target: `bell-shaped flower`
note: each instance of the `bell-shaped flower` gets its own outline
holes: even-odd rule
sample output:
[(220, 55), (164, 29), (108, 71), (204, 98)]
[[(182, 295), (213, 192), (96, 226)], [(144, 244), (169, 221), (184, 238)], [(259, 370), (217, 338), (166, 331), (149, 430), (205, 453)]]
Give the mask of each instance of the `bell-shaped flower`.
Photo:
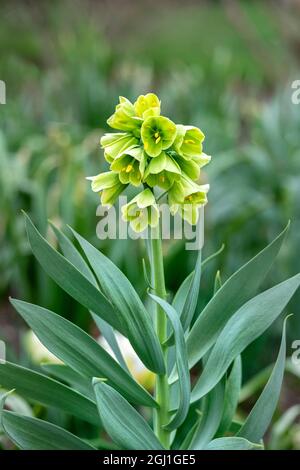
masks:
[(160, 105), (161, 105), (160, 101), (157, 96), (153, 93), (149, 93), (145, 95), (140, 95), (134, 104), (134, 107), (136, 115), (137, 116), (143, 119), (145, 119), (152, 116), (159, 116), (160, 114)]
[(100, 193), (101, 197), (101, 204), (109, 206), (113, 205), (116, 200), (125, 188), (127, 186), (121, 182), (119, 178), (117, 173), (109, 171), (110, 172), (105, 172), (95, 176), (86, 178), (91, 181), (91, 186), (93, 191)]
[(138, 144), (139, 140), (131, 134), (127, 133), (108, 133), (103, 135), (100, 141), (101, 146), (104, 150), (104, 155), (106, 160), (110, 163), (116, 158), (123, 153), (128, 150), (134, 147)]
[(159, 210), (155, 200), (155, 198), (151, 190), (147, 188), (135, 197), (127, 204), (122, 207), (122, 215), (124, 220), (129, 222), (132, 229), (136, 232), (141, 232), (146, 229), (149, 224), (152, 228), (158, 225), (159, 219)]
[(187, 159), (191, 159), (193, 156), (197, 156), (201, 155), (202, 151), (202, 143), (205, 137), (201, 130), (197, 127), (189, 126), (177, 125), (177, 133), (175, 141), (173, 146), (176, 152), (180, 155)]
[(173, 214), (178, 213), (186, 220), (193, 225), (193, 224), (197, 223), (198, 217), (198, 208), (206, 204), (207, 202), (207, 193), (209, 189), (209, 185), (198, 185), (185, 175), (183, 175), (181, 179), (173, 184), (168, 193), (168, 199), (171, 213)]
[(150, 117), (145, 120), (142, 125), (141, 130), (141, 136), (144, 146), (145, 152), (151, 157), (157, 157), (161, 154), (162, 150), (168, 149), (173, 143), (176, 136), (176, 125), (172, 121), (165, 117), (160, 116), (156, 117)]
[(111, 165), (111, 170), (118, 173), (121, 183), (126, 184), (130, 183), (135, 186), (139, 186), (141, 183), (144, 174), (146, 161), (146, 157), (144, 151), (140, 147), (136, 147), (129, 150), (115, 158)]
[(146, 169), (144, 176), (144, 180), (150, 187), (158, 186), (165, 190), (167, 190), (171, 187), (175, 180), (178, 180), (181, 176), (181, 171), (179, 166), (174, 159), (163, 151), (158, 157), (150, 159), (150, 161)]
[(139, 130), (142, 123), (142, 119), (136, 116), (134, 106), (128, 99), (124, 97), (119, 97), (119, 104), (115, 107), (115, 112), (107, 121), (108, 125), (113, 128), (124, 131), (131, 132), (138, 136)]

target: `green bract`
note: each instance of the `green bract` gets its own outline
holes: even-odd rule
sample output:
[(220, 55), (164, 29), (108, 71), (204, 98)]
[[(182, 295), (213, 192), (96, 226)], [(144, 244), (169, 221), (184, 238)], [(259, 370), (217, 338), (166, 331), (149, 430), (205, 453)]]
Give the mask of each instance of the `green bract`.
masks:
[(127, 98), (121, 97), (113, 115), (107, 121), (109, 126), (122, 132), (104, 134), (100, 142), (111, 171), (89, 178), (92, 182), (92, 190), (100, 193), (102, 204), (112, 205), (128, 184), (148, 190), (147, 194), (151, 194), (151, 206), (155, 208), (154, 217), (149, 218), (146, 214), (149, 210), (135, 210), (133, 219), (132, 211), (137, 207), (136, 202), (143, 199), (135, 198), (128, 204), (123, 212), (123, 218), (130, 221), (131, 225), (134, 230), (140, 231), (150, 225), (155, 226), (159, 219), (159, 211), (156, 199), (162, 189), (168, 193), (168, 201), (172, 214), (178, 213), (191, 224), (195, 224), (198, 219), (199, 208), (207, 202), (208, 185), (198, 185), (201, 174), (200, 169), (210, 161), (211, 157), (202, 152), (202, 146), (204, 135), (201, 130), (194, 126), (176, 125), (172, 120), (160, 115), (161, 105), (159, 98), (153, 92), (145, 95), (140, 95), (134, 103), (130, 102)]

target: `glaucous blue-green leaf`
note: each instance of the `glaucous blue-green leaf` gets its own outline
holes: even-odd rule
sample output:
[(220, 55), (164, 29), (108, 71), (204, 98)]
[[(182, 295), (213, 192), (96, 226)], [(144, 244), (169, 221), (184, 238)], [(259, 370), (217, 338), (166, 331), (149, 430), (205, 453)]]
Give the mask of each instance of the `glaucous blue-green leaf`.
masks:
[(221, 380), (214, 388), (210, 393), (205, 396), (203, 400), (202, 415), (197, 428), (194, 435), (190, 448), (196, 450), (201, 450), (209, 443), (216, 433), (221, 421), (223, 409), (224, 393), (224, 384)]
[(242, 377), (242, 367), (241, 356), (239, 355), (235, 360), (229, 375), (226, 381), (224, 400), (224, 405), (222, 417), (220, 425), (218, 429), (217, 435), (220, 436), (224, 435), (229, 428), (235, 413), (238, 404), (240, 391), (241, 387)]
[(36, 418), (26, 417), (13, 412), (3, 411), (1, 423), (5, 433), (20, 449), (27, 450), (96, 450), (95, 448), (81, 439), (69, 432), (55, 425)]
[(110, 302), (105, 297), (74, 265), (52, 247), (41, 235), (33, 224), (29, 217), (25, 213), (25, 220), (28, 239), (33, 253), (45, 271), (60, 287), (81, 304), (98, 315), (119, 331), (126, 335), (127, 331), (120, 321)]
[(203, 310), (194, 324), (187, 339), (187, 343), (189, 362), (190, 367), (196, 364), (212, 346), (216, 340), (219, 334), (233, 314), (246, 302), (254, 295), (257, 289), (269, 270), (281, 246), (288, 228), (288, 225), (281, 234), (269, 245), (235, 273), (227, 280)]
[(204, 449), (205, 450), (258, 450), (262, 450), (263, 446), (260, 444), (253, 443), (243, 438), (235, 437), (225, 437), (223, 438), (219, 438), (212, 440), (209, 444), (208, 443)]
[(263, 437), (269, 426), (277, 405), (279, 399), (283, 378), (285, 365), (286, 351), (286, 319), (284, 323), (281, 344), (277, 359), (270, 377), (265, 387), (237, 435), (238, 437), (242, 437), (252, 441), (259, 442)]
[(150, 427), (143, 417), (127, 402), (125, 398), (114, 389), (99, 379), (94, 379), (93, 383), (100, 417), (106, 431), (113, 441), (123, 449), (134, 450), (159, 450), (163, 448)]
[(190, 380), (186, 347), (183, 328), (178, 314), (175, 310), (169, 303), (153, 294), (149, 294), (151, 298), (157, 302), (162, 308), (166, 314), (173, 328), (175, 344), (176, 364), (179, 380), (179, 401), (178, 408), (175, 415), (165, 427), (166, 429), (173, 430), (179, 427), (184, 421), (188, 412), (190, 404)]
[(95, 450), (95, 448), (85, 442), (69, 432), (51, 423), (35, 418), (20, 415), (14, 412), (3, 410), (6, 397), (4, 394), (0, 401), (0, 423), (2, 428), (6, 434), (15, 444), (18, 448), (25, 450)]
[(7, 389), (15, 388), (17, 393), (30, 401), (34, 401), (47, 406), (52, 406), (72, 415), (76, 416), (95, 425), (99, 425), (99, 420), (97, 414), (97, 407), (93, 401), (65, 385), (51, 378), (17, 365), (8, 362), (0, 363), (0, 382), (1, 386)]
[(94, 394), (91, 381), (86, 377), (85, 377), (68, 366), (64, 364), (48, 363), (42, 363), (41, 366), (43, 370), (60, 381), (67, 383), (70, 386), (84, 395), (94, 400)]
[(97, 374), (108, 379), (111, 384), (119, 390), (132, 402), (149, 406), (155, 406), (156, 403), (149, 393), (144, 389), (89, 335), (71, 322), (47, 309), (28, 303), (14, 299), (10, 299), (12, 304), (18, 312), (28, 324), (48, 350), (49, 350), (66, 364), (84, 376), (91, 378)]
[[(99, 287), (94, 275), (86, 262), (77, 249), (68, 237), (60, 230), (54, 225), (50, 223), (53, 230), (58, 240), (61, 249), (66, 259), (68, 259), (96, 288), (100, 288)], [(106, 340), (108, 344), (111, 348), (117, 360), (123, 368), (128, 369), (119, 347), (118, 343), (115, 336), (113, 328), (104, 320), (97, 315), (92, 312), (90, 312), (95, 322), (101, 333)]]
[(180, 316), (187, 298), (188, 293), (191, 287), (193, 278), (194, 276), (194, 271), (192, 271), (184, 280), (177, 291), (172, 302), (172, 304), (175, 309), (178, 313)]
[(250, 300), (237, 311), (231, 318), (222, 331), (213, 347), (203, 371), (192, 392), (192, 402), (196, 401), (207, 394), (221, 379), (234, 359), (252, 342), (262, 334), (273, 322), (279, 315), (285, 307), (299, 286), (300, 282), (300, 274), (297, 275), (269, 289)]
[(165, 370), (164, 360), (160, 344), (157, 336), (155, 332), (151, 318), (140, 299), (137, 293), (130, 282), (117, 266), (76, 232), (72, 230), (83, 250), (97, 277), (101, 288), (105, 295), (110, 300), (116, 311), (118, 311), (120, 320), (126, 331), (126, 334), (136, 352), (146, 367), (155, 372), (162, 374)]

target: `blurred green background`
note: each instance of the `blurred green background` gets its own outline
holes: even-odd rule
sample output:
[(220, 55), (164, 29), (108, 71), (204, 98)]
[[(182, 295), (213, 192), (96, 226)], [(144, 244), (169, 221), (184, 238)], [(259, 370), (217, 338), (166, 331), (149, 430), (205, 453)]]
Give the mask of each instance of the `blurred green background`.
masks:
[[(95, 233), (98, 198), (91, 190), (84, 177), (101, 172), (106, 167), (98, 141), (107, 128), (106, 120), (112, 112), (120, 94), (132, 99), (149, 91), (157, 93), (162, 101), (162, 112), (176, 122), (183, 122), (200, 127), (206, 135), (204, 151), (214, 157), (203, 176), (211, 185), (206, 213), (205, 257), (225, 243), (225, 249), (204, 272), (199, 305), (205, 304), (211, 296), (215, 273), (220, 268), (223, 281), (274, 238), (291, 218), (290, 233), (277, 261), (262, 288), (266, 288), (300, 271), (300, 105), (291, 104), (292, 82), (300, 77), (300, 5), (298, 1), (151, 1), (29, 1), (0, 1), (0, 79), (6, 83), (6, 105), (0, 105), (0, 337), (9, 343), (8, 354), (20, 362), (31, 361), (21, 344), (25, 328), (10, 307), (7, 298), (11, 295), (42, 305), (60, 313), (90, 331), (93, 327), (84, 309), (74, 303), (42, 272), (30, 253), (26, 238), (21, 208), (29, 213), (40, 230), (52, 240), (52, 235), (47, 230), (47, 220), (70, 225), (108, 254), (128, 276), (142, 296), (145, 292), (141, 258), (145, 249), (142, 244), (130, 241), (98, 241)], [(299, 408), (290, 408), (300, 402), (300, 372), (291, 367), (286, 377), (281, 401), (269, 442), (273, 448), (300, 448)], [(279, 321), (270, 332), (251, 346), (244, 356), (244, 381), (248, 380), (274, 360), (279, 345), (280, 327)], [(172, 242), (165, 245), (167, 285), (173, 293), (195, 264), (195, 253), (185, 251), (183, 242)], [(289, 356), (292, 341), (300, 338), (299, 292), (286, 312), (295, 314), (290, 323), (289, 340)], [(246, 395), (241, 411), (251, 406), (251, 397)], [(258, 382), (250, 393), (255, 395), (260, 386)]]

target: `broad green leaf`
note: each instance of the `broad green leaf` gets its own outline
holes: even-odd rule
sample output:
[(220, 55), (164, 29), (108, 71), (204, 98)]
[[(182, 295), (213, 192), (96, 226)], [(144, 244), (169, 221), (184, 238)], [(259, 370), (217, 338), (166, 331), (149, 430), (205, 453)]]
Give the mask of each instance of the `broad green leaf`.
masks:
[(162, 308), (168, 317), (173, 329), (174, 333), (176, 360), (176, 365), (179, 378), (179, 393), (180, 395), (178, 408), (175, 415), (165, 427), (170, 430), (177, 429), (184, 421), (188, 412), (190, 404), (190, 387), (191, 389), (186, 347), (183, 328), (178, 314), (173, 307), (164, 300), (152, 294), (149, 294), (151, 298), (157, 302)]
[(91, 382), (90, 380), (77, 372), (75, 370), (64, 364), (41, 363), (42, 369), (46, 371), (50, 375), (61, 381), (65, 382), (70, 386), (89, 398), (93, 398), (91, 399), (94, 400), (94, 394)]
[[(58, 240), (61, 249), (66, 259), (68, 259), (98, 290), (98, 284), (90, 268), (77, 249), (68, 237), (60, 230), (54, 225), (51, 222), (50, 224)], [(121, 352), (112, 327), (104, 320), (97, 315), (92, 312), (90, 312), (95, 322), (101, 333), (106, 340), (108, 344), (111, 348), (117, 360), (123, 368), (128, 371), (128, 369)]]
[(189, 362), (190, 367), (194, 366), (212, 346), (220, 333), (228, 321), (237, 310), (254, 295), (257, 289), (269, 270), (280, 248), (285, 236), (288, 225), (281, 234), (268, 246), (230, 277), (223, 285), (203, 310), (193, 326), (187, 339), (187, 343)]
[(26, 417), (13, 412), (3, 411), (1, 422), (3, 428), (8, 437), (21, 449), (26, 450), (96, 450), (96, 449), (84, 441), (67, 431), (53, 424), (34, 418)]
[(235, 413), (238, 403), (239, 399), (239, 395), (241, 387), (242, 377), (242, 369), (241, 356), (239, 355), (235, 360), (227, 380), (226, 381), (223, 413), (220, 425), (218, 429), (217, 436), (222, 436), (229, 428)]
[(209, 443), (216, 433), (221, 421), (222, 413), (223, 409), (224, 391), (224, 385), (221, 380), (214, 388), (205, 398), (204, 396), (204, 402), (202, 412), (202, 416), (200, 420), (196, 431), (195, 432), (190, 448), (196, 450), (201, 450)]
[(47, 406), (52, 406), (61, 409), (65, 412), (78, 417), (95, 425), (99, 425), (99, 420), (97, 414), (97, 409), (95, 403), (69, 387), (41, 374), (8, 362), (0, 364), (0, 384), (7, 389), (15, 388), (18, 394), (31, 401), (34, 401)]
[(126, 335), (127, 331), (120, 322), (118, 317), (111, 304), (91, 282), (69, 261), (54, 249), (41, 235), (31, 221), (29, 217), (25, 213), (25, 220), (28, 237), (32, 252), (48, 275), (63, 289), (76, 300), (84, 306), (95, 313), (106, 321), (112, 326), (122, 333)]
[(192, 401), (197, 401), (212, 389), (221, 379), (232, 362), (246, 347), (263, 333), (273, 322), (279, 315), (285, 307), (299, 286), (300, 282), (300, 274), (297, 275), (287, 280), (260, 294), (246, 303), (234, 314), (228, 322), (218, 338), (210, 354), (207, 362), (201, 375), (192, 392)]
[(252, 441), (259, 442), (263, 437), (269, 426), (277, 405), (279, 399), (283, 378), (285, 365), (286, 351), (286, 319), (284, 323), (281, 344), (276, 362), (270, 377), (263, 391), (251, 411), (237, 435), (238, 437), (242, 437)]
[(96, 375), (107, 378), (111, 384), (123, 393), (132, 402), (149, 406), (155, 406), (155, 402), (153, 398), (91, 337), (78, 327), (62, 317), (48, 310), (38, 306), (14, 299), (11, 302), (18, 312), (28, 324), (48, 350), (49, 350), (66, 364), (84, 376), (90, 378)]
[(0, 403), (0, 426), (11, 440), (21, 449), (28, 450), (94, 450), (96, 449), (69, 432), (53, 424), (43, 421), (39, 419), (21, 415), (17, 413), (6, 411), (3, 409), (8, 395), (13, 392), (13, 390), (1, 396)]
[(113, 441), (123, 449), (140, 450), (161, 450), (162, 446), (145, 420), (125, 399), (122, 395), (99, 379), (94, 379), (93, 384), (100, 417), (106, 431)]
[(161, 347), (153, 326), (150, 316), (130, 282), (122, 272), (111, 261), (76, 232), (72, 230), (83, 250), (96, 275), (102, 289), (107, 298), (110, 300), (116, 311), (118, 311), (121, 322), (127, 333), (126, 335), (140, 358), (147, 368), (157, 373), (164, 373), (165, 369)]
[(218, 438), (211, 441), (203, 450), (262, 450), (263, 446), (260, 444), (256, 444), (249, 441), (243, 438), (235, 437), (227, 437), (223, 438)]
[(49, 222), (52, 229), (54, 233), (57, 238), (59, 245), (65, 258), (69, 260), (89, 281), (97, 287), (97, 283), (93, 274), (91, 270), (84, 259), (74, 245), (70, 239), (60, 230), (56, 227), (53, 223)]

